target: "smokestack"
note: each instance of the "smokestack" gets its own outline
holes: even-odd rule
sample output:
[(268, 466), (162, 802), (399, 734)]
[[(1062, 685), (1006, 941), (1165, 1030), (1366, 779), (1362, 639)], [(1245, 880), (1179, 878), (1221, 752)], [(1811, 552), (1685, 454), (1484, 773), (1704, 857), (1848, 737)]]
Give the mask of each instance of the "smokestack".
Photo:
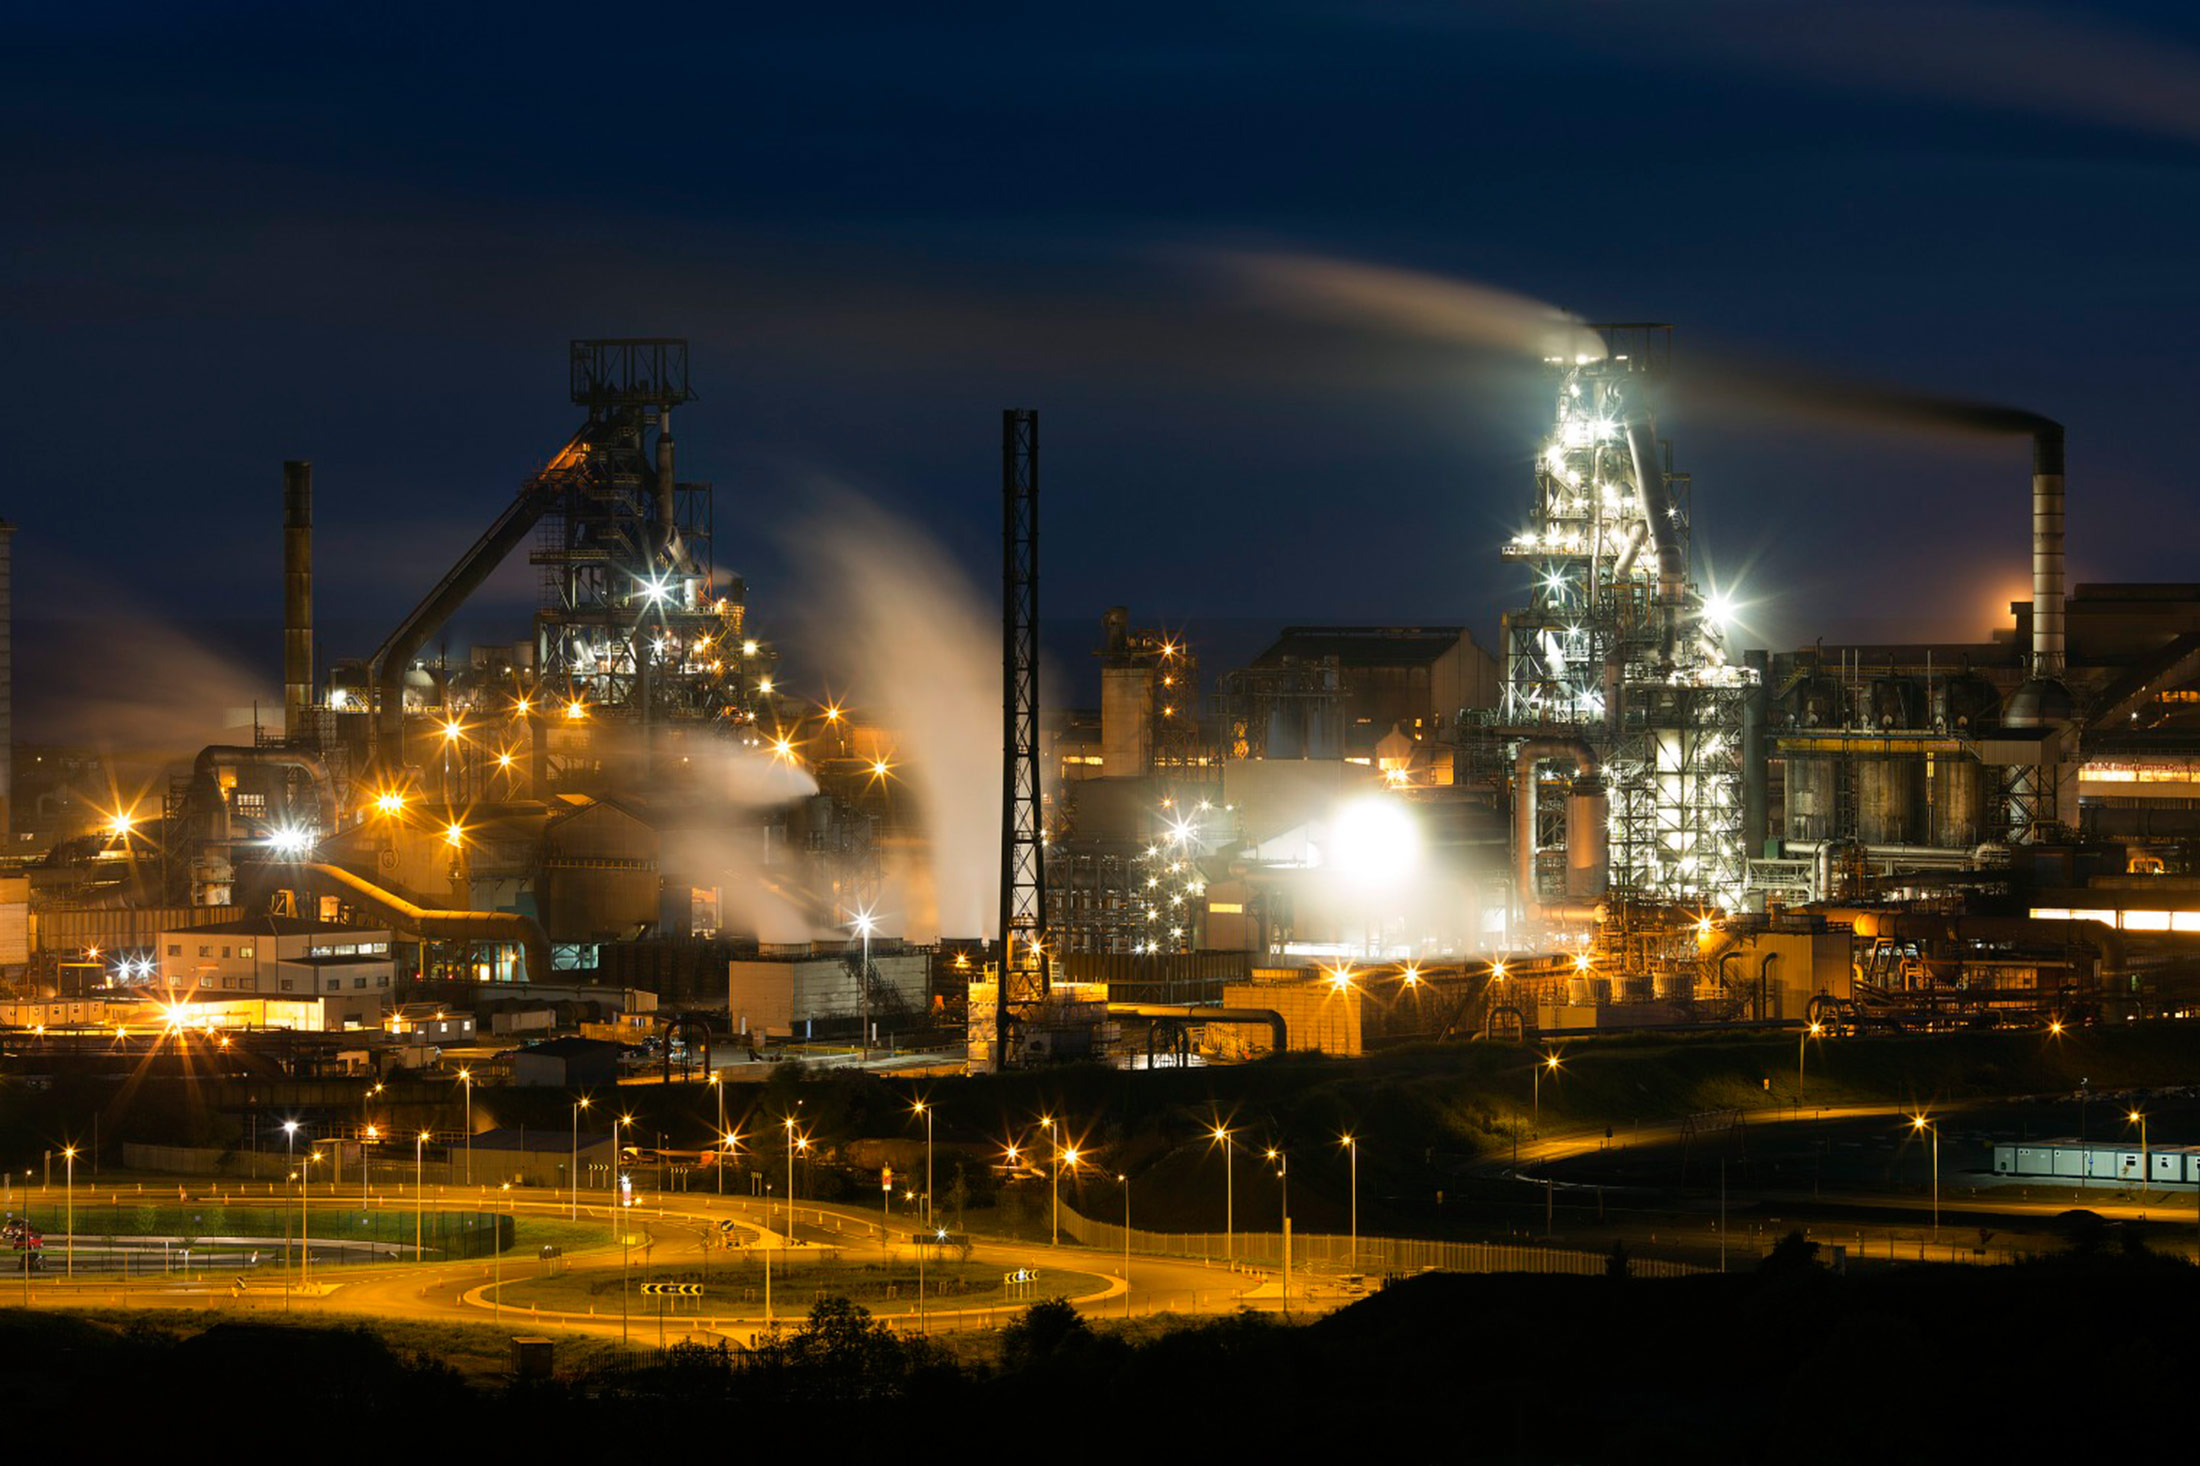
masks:
[(13, 842), (12, 757), (12, 543), (16, 527), (0, 519), (0, 837), (12, 851)]
[(2033, 677), (2046, 679), (2060, 678), (2065, 668), (2064, 469), (2064, 430), (2060, 424), (2043, 421), (2034, 431), (2033, 520), (2033, 603), (2032, 607)]
[(314, 672), (312, 614), (312, 462), (292, 459), (284, 463), (284, 682), (285, 737), (295, 742), (303, 738), (314, 695)]

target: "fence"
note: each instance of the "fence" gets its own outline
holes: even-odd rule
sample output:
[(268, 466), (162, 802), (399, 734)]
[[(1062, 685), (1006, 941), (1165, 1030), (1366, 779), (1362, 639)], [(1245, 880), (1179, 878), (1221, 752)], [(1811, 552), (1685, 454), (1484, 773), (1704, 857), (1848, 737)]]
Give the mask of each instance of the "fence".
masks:
[[(73, 1221), (75, 1272), (136, 1276), (178, 1271), (229, 1270), (276, 1266), (299, 1245), (297, 1210), (278, 1206), (208, 1202), (75, 1202), (73, 1212), (66, 1198), (44, 1193), (34, 1202), (24, 1195), (10, 1211), (43, 1235), (39, 1267), (49, 1274), (64, 1267)], [(445, 1261), (486, 1257), (514, 1245), (514, 1218), (487, 1212), (422, 1211), (417, 1218), (409, 1207), (335, 1210), (316, 1207), (306, 1237), (315, 1267), (411, 1258), (415, 1253)], [(18, 1271), (22, 1254), (0, 1254), (0, 1270)]]
[[(1516, 1244), (1478, 1243), (1360, 1235), (1356, 1255), (1350, 1235), (1293, 1234), (1291, 1266), (1368, 1274), (1403, 1274), (1429, 1270), (1477, 1273), (1508, 1272), (1597, 1275), (1607, 1269), (1608, 1257), (1604, 1253)], [(1130, 1229), (1130, 1251), (1137, 1254), (1235, 1261), (1256, 1266), (1280, 1268), (1283, 1262), (1281, 1234), (1264, 1232), (1210, 1233), (1163, 1233)], [(1082, 1216), (1066, 1204), (1062, 1206), (1062, 1230), (1090, 1248), (1118, 1252), (1124, 1248), (1124, 1228)], [(1629, 1257), (1629, 1269), (1635, 1276), (1653, 1278), (1677, 1277), (1710, 1271), (1700, 1266), (1660, 1259)]]

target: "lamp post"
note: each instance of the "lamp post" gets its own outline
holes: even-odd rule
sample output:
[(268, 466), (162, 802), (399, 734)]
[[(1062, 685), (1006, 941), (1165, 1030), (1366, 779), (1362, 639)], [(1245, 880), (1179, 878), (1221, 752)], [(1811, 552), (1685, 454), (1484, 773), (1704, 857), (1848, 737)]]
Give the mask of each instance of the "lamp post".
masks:
[(631, 1130), (635, 1123), (633, 1115), (621, 1115), (614, 1133), (614, 1152), (612, 1174), (610, 1181), (608, 1214), (611, 1218), (612, 1238), (618, 1241), (624, 1234), (623, 1225), (619, 1217), (624, 1196), (620, 1185), (622, 1175), (619, 1163), (624, 1147), (620, 1138), (622, 1133)]
[(1540, 1124), (1540, 1082), (1546, 1072), (1555, 1074), (1562, 1062), (1557, 1054), (1545, 1054), (1535, 1067), (1533, 1072), (1534, 1082), (1533, 1104), (1534, 1108), (1534, 1124), (1539, 1130)]
[(310, 1284), (310, 1166), (322, 1158), (318, 1150), (310, 1150), (306, 1162), (300, 1173), (300, 1217), (299, 1240), (300, 1282), (304, 1287)]
[(923, 1099), (914, 1102), (913, 1111), (924, 1118), (926, 1135), (926, 1162), (923, 1219), (927, 1227), (933, 1226), (933, 1110)]
[[(285, 1240), (284, 1263), (285, 1309), (288, 1310), (293, 1266), (291, 1250), (290, 1202), (286, 1187), (285, 1210)], [(294, 1178), (296, 1173), (294, 1146), (300, 1123), (294, 1119), (283, 1121), (282, 1126), (286, 1139), (286, 1178)]]
[[(725, 1123), (724, 1100), (724, 1089), (721, 1076), (714, 1070), (709, 1076), (709, 1081), (716, 1093), (718, 1132), (725, 1144), (730, 1157), (730, 1140)], [(715, 1169), (717, 1173), (717, 1194), (723, 1196), (724, 1157)]]
[(73, 1278), (73, 1257), (74, 1235), (73, 1212), (73, 1163), (79, 1149), (72, 1144), (66, 1147), (63, 1152), (65, 1163), (65, 1184), (66, 1276)]
[(1222, 1146), (1225, 1164), (1226, 1222), (1226, 1259), (1234, 1265), (1234, 1161), (1231, 1142), (1231, 1131), (1217, 1124), (1211, 1132), (1213, 1142)]
[(1939, 1220), (1938, 1153), (1938, 1130), (1935, 1124), (1921, 1114), (1912, 1119), (1913, 1130), (1919, 1132), (1930, 1132), (1932, 1139), (1931, 1161), (1932, 1193), (1932, 1225), (1934, 1236), (1937, 1241)]
[(1798, 1099), (1803, 1096), (1805, 1084), (1805, 1056), (1808, 1040), (1822, 1036), (1823, 1024), (1813, 1020), (1799, 1036), (1798, 1047)]
[(1059, 1135), (1055, 1128), (1055, 1122), (1051, 1116), (1042, 1116), (1040, 1123), (1048, 1132), (1053, 1154), (1053, 1163), (1050, 1169), (1050, 1246), (1059, 1247), (1059, 1197), (1058, 1188), (1062, 1149)]
[(471, 1073), (470, 1068), (461, 1068), (458, 1076), (464, 1085), (465, 1105), (465, 1178), (468, 1188), (474, 1185), (474, 1174), (472, 1168), (472, 1138)]
[(416, 1232), (416, 1264), (424, 1259), (422, 1216), (422, 1205), (424, 1190), (424, 1147), (430, 1136), (430, 1132), (423, 1130), (416, 1139), (416, 1187), (415, 1210)]
[(1348, 1156), (1350, 1175), (1350, 1251), (1351, 1267), (1356, 1270), (1358, 1266), (1357, 1223), (1357, 1147), (1355, 1137), (1348, 1133), (1341, 1137), (1341, 1143)]
[(2147, 1118), (2144, 1112), (2134, 1108), (2127, 1116), (2127, 1123), (2136, 1123), (2140, 1129), (2142, 1150), (2141, 1155), (2141, 1183), (2140, 1188), (2142, 1203), (2151, 1175), (2150, 1158), (2147, 1137)]
[(578, 1122), (581, 1112), (589, 1108), (592, 1100), (584, 1096), (579, 1098), (573, 1108), (573, 1132), (571, 1174), (571, 1219), (577, 1222), (578, 1216), (579, 1167), (578, 1156)]
[(870, 1032), (870, 1007), (869, 996), (870, 974), (870, 942), (875, 923), (869, 912), (857, 912), (853, 923), (860, 934), (862, 946), (862, 965), (859, 983), (862, 1027), (859, 1039), (861, 1060), (867, 1064), (869, 1054)]
[(363, 1210), (369, 1205), (369, 1167), (367, 1147), (376, 1142), (379, 1137), (378, 1127), (370, 1124), (364, 1128), (361, 1152), (361, 1193)]
[(1282, 1294), (1283, 1312), (1288, 1317), (1290, 1273), (1290, 1220), (1288, 1202), (1287, 1155), (1278, 1148), (1270, 1146), (1265, 1156), (1276, 1163), (1280, 1187), (1282, 1233)]
[(1130, 1280), (1129, 1266), (1130, 1262), (1131, 1211), (1130, 1206), (1130, 1184), (1127, 1173), (1120, 1173), (1116, 1178), (1123, 1188), (1124, 1211), (1123, 1228), (1123, 1276), (1125, 1284), (1125, 1316), (1127, 1322), (1131, 1317)]

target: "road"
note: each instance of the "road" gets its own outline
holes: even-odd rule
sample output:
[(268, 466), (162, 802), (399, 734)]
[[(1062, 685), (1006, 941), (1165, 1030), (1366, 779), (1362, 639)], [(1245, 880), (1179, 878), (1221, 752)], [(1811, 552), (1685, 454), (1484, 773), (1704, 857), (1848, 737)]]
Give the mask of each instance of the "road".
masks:
[[(488, 1261), (359, 1264), (314, 1267), (311, 1287), (285, 1289), (279, 1272), (263, 1270), (250, 1277), (146, 1278), (131, 1281), (39, 1278), (30, 1285), (38, 1304), (90, 1307), (228, 1309), (265, 1314), (289, 1312), (490, 1325), (657, 1342), (659, 1315), (636, 1296), (628, 1314), (538, 1311), (504, 1306), (503, 1293), (554, 1266), (548, 1260), (514, 1253)], [(1132, 1316), (1164, 1312), (1229, 1312), (1250, 1292), (1249, 1306), (1261, 1306), (1260, 1278), (1191, 1260), (1132, 1257), (1126, 1285), (1121, 1253), (975, 1237), (969, 1259), (1007, 1272), (1033, 1270), (1039, 1281), (1013, 1300), (952, 1308), (897, 1300), (871, 1307), (874, 1315), (901, 1327), (933, 1331), (996, 1326), (1042, 1296), (1050, 1274), (1089, 1275), (1073, 1303), (1092, 1316)], [(654, 1237), (654, 1269), (688, 1272), (710, 1265), (703, 1241), (731, 1220), (747, 1251), (760, 1246), (785, 1259), (785, 1208), (781, 1203), (745, 1198), (676, 1194), (651, 1198), (624, 1211), (627, 1224)], [(795, 1206), (793, 1257), (799, 1261), (828, 1248), (846, 1261), (887, 1261), (878, 1216), (863, 1209), (805, 1202)], [(763, 1330), (763, 1309), (707, 1296), (696, 1311), (667, 1317), (665, 1338), (753, 1345)], [(580, 1220), (603, 1226), (604, 1242), (565, 1250), (555, 1265), (571, 1272), (618, 1275), (626, 1258), (610, 1238), (612, 1218), (600, 1193), (593, 1205), (583, 1203)], [(569, 1218), (568, 1203), (547, 1199), (501, 1202), (495, 1209), (551, 1222)], [(430, 1187), (429, 1208), (461, 1206), (477, 1199), (461, 1187), (444, 1196)], [(315, 1199), (315, 1213), (357, 1212), (342, 1199)], [(902, 1231), (893, 1250), (901, 1256), (910, 1244)], [(781, 1326), (790, 1320), (785, 1302), (774, 1313)]]

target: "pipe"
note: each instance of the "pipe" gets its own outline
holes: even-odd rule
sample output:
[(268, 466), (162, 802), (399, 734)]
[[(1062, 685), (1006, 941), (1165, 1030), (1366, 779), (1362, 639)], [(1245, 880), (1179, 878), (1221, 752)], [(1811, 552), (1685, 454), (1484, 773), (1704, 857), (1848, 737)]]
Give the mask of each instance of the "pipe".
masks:
[(519, 913), (424, 908), (339, 866), (313, 861), (302, 866), (302, 871), (323, 879), (392, 919), (392, 924), (413, 931), (424, 940), (482, 941), (521, 946), (524, 954), (525, 981), (548, 982), (552, 970), (549, 939), (537, 920)]
[(676, 501), (674, 468), (675, 446), (670, 420), (670, 408), (661, 411), (659, 418), (659, 435), (656, 447), (656, 472), (653, 497), (655, 540), (654, 548), (669, 568), (674, 556), (676, 533)]
[(1766, 730), (1769, 698), (1769, 652), (1763, 648), (1744, 651), (1743, 664), (1753, 679), (1743, 695), (1742, 742), (1743, 801), (1742, 814), (1742, 837), (1746, 859), (1756, 859), (1765, 852), (1769, 835), (1769, 767)]
[(1612, 574), (1615, 579), (1625, 576), (1632, 566), (1644, 544), (1650, 529), (1646, 520), (1637, 520), (1629, 526), (1624, 544), (1615, 559)]
[(2059, 423), (2043, 422), (2034, 431), (2033, 518), (2033, 676), (2040, 678), (2059, 678), (2065, 669), (2064, 464), (2064, 430)]
[(377, 649), (369, 663), (369, 679), (377, 705), (371, 726), (373, 758), (386, 768), (403, 764), (404, 677), (411, 660), (457, 609), (490, 575), (564, 493), (568, 474), (584, 465), (594, 443), (615, 434), (624, 414), (615, 414), (611, 419), (593, 419), (578, 430), (542, 472), (526, 483), (487, 530)]
[(1274, 1050), (1278, 1053), (1288, 1052), (1287, 1020), (1275, 1010), (1265, 1009), (1109, 1002), (1105, 1007), (1111, 1016), (1182, 1019), (1190, 1022), (1247, 1025), (1265, 1025), (1271, 1029)]
[(211, 799), (210, 828), (205, 838), (218, 841), (228, 839), (227, 802), (221, 797), (217, 771), (223, 767), (284, 767), (300, 769), (312, 779), (317, 797), (319, 835), (325, 839), (338, 831), (338, 803), (334, 779), (325, 761), (312, 753), (279, 747), (212, 745), (203, 748), (195, 759), (190, 789), (192, 802), (205, 808), (204, 801)]
[(284, 461), (284, 725), (286, 738), (296, 742), (303, 738), (314, 695), (312, 583), (312, 463), (304, 460)]
[(1655, 426), (1647, 401), (1637, 401), (1624, 424), (1644, 516), (1658, 561), (1658, 579), (1655, 600), (1668, 627), (1686, 597), (1687, 566), (1679, 542), (1678, 528), (1662, 465)]
[[(1610, 880), (1604, 835), (1609, 804), (1602, 787), (1601, 766), (1595, 750), (1585, 741), (1559, 738), (1531, 738), (1523, 740), (1516, 754), (1513, 784), (1515, 893), (1524, 921), (1555, 919), (1537, 896), (1534, 870), (1537, 793), (1534, 766), (1544, 759), (1571, 760), (1575, 771), (1576, 793), (1568, 800), (1569, 896), (1575, 899), (1602, 895)], [(1584, 831), (1578, 843), (1592, 847), (1596, 859), (1585, 859), (1577, 877), (1572, 856), (1577, 843), (1578, 820), (1594, 826), (1594, 836)]]
[(14, 829), (12, 782), (13, 759), (12, 708), (13, 677), (12, 646), (12, 548), (16, 527), (0, 519), (0, 837), (11, 837)]

